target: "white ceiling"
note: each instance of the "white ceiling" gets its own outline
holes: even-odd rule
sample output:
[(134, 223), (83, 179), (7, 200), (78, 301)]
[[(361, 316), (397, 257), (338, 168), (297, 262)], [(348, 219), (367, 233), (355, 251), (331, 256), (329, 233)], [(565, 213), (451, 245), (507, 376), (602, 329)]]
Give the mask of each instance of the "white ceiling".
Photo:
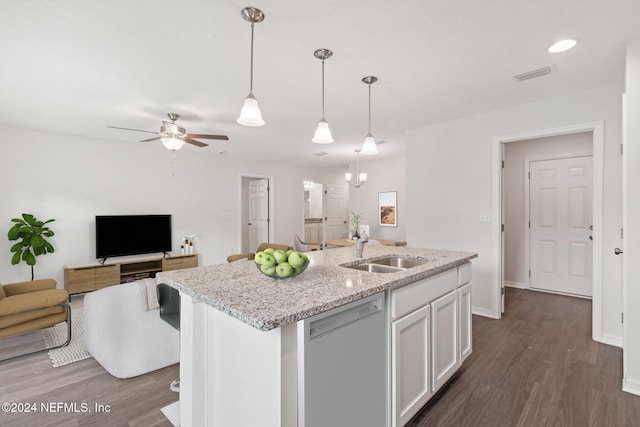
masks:
[[(224, 133), (230, 137), (230, 142), (212, 141), (207, 148), (185, 147), (219, 156), (218, 151), (227, 150), (223, 156), (294, 161), (302, 165), (338, 165), (353, 160), (353, 150), (360, 147), (367, 131), (367, 87), (360, 79), (371, 74), (380, 79), (372, 88), (372, 131), (377, 141), (385, 141), (378, 156), (398, 155), (404, 151), (403, 131), (417, 126), (623, 81), (625, 41), (640, 37), (640, 0), (348, 0), (266, 0), (262, 1), (216, 0), (1, 0), (0, 5), (0, 123), (102, 139), (111, 144), (136, 144), (151, 135), (106, 128), (110, 125), (156, 131), (169, 111), (184, 115), (178, 123), (192, 133)], [(254, 91), (267, 125), (257, 128), (240, 127), (235, 121), (249, 89), (249, 57), (250, 25), (239, 16), (244, 6), (259, 7), (267, 18), (255, 26)], [(318, 146), (310, 141), (321, 114), (321, 62), (312, 55), (317, 48), (330, 48), (335, 54), (326, 61), (326, 112), (336, 143)], [(511, 76), (554, 63), (557, 73), (518, 84)], [(551, 54), (545, 50), (552, 42), (565, 37), (580, 38), (579, 46), (565, 53)], [(330, 154), (323, 157), (311, 156), (321, 150)]]

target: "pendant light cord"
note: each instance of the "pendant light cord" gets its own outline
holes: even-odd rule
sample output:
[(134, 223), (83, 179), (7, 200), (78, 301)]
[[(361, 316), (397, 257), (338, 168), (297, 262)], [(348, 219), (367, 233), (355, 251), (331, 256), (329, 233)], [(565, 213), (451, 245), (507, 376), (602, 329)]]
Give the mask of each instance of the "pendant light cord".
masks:
[(250, 94), (252, 94), (253, 84), (253, 62), (254, 42), (254, 24), (255, 23), (251, 22), (251, 47), (250, 68)]
[(369, 124), (368, 133), (371, 134), (371, 83), (368, 84), (369, 90)]
[(325, 62), (323, 58), (322, 63), (322, 116), (323, 120), (325, 117), (325, 87), (324, 68), (324, 64)]

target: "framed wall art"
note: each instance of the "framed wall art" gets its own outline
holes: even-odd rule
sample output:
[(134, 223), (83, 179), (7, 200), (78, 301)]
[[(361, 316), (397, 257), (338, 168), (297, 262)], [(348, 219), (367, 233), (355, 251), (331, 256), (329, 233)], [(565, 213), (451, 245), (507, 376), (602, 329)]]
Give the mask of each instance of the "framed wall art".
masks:
[(378, 193), (379, 218), (378, 225), (382, 227), (397, 227), (398, 214), (397, 209), (397, 191), (391, 191), (389, 192), (382, 192)]

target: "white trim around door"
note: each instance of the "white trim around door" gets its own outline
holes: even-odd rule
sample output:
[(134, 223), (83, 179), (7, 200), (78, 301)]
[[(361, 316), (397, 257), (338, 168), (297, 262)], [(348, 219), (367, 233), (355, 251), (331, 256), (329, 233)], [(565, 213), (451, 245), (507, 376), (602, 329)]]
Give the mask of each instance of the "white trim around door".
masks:
[(502, 309), (502, 296), (504, 269), (502, 258), (504, 248), (502, 242), (503, 206), (502, 188), (503, 172), (502, 165), (504, 144), (524, 140), (583, 132), (592, 132), (593, 142), (593, 253), (592, 339), (601, 342), (608, 342), (602, 332), (602, 269), (603, 187), (604, 141), (604, 121), (598, 121), (543, 130), (534, 131), (494, 138), (493, 145), (493, 217), (497, 219), (493, 224), (493, 257), (492, 276), (495, 280), (492, 293), (493, 307), (491, 317), (500, 318)]

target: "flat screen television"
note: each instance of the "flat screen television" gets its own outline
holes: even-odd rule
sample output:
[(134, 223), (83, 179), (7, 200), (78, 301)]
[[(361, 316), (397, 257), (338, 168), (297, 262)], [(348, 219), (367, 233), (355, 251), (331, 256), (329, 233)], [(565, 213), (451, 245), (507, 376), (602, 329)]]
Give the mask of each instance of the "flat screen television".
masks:
[(172, 248), (171, 215), (105, 215), (95, 217), (96, 241), (96, 258), (103, 258), (161, 252), (169, 252)]

